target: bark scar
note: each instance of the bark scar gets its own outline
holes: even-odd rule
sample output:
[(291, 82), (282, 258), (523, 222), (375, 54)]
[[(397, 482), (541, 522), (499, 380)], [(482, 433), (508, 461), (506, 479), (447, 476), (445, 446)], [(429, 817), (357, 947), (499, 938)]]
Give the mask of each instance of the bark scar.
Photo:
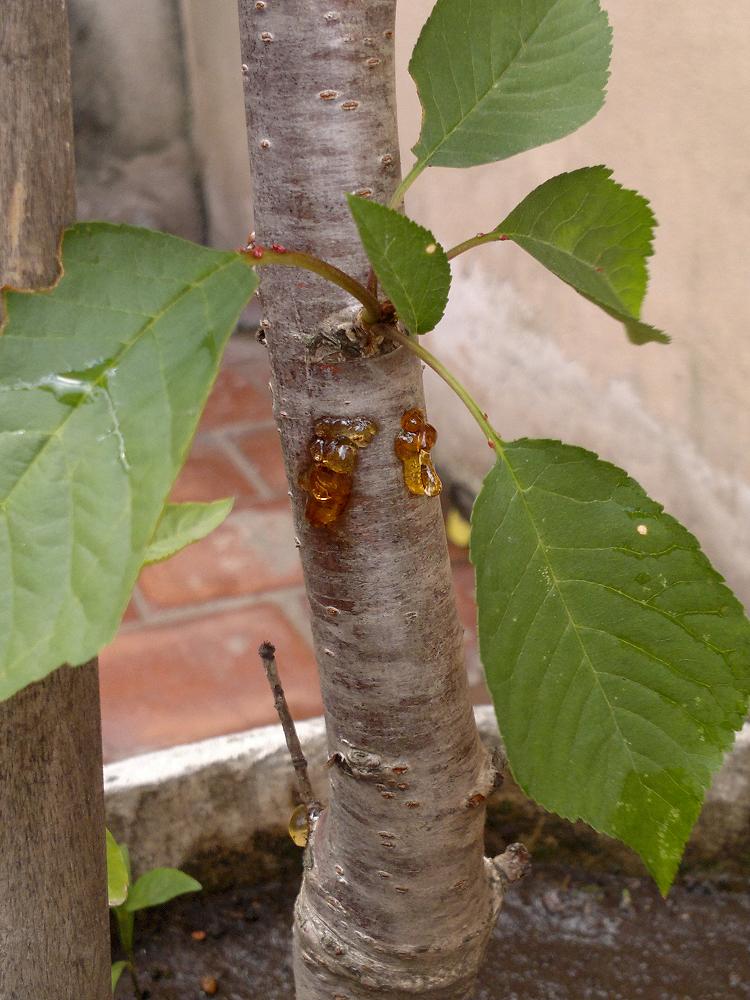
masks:
[(347, 308), (328, 317), (307, 340), (307, 350), (312, 363), (337, 363), (360, 358), (373, 358), (393, 351), (396, 347), (388, 334), (388, 323), (384, 323), (367, 326), (360, 322), (358, 309)]
[(505, 892), (517, 882), (523, 879), (530, 873), (532, 865), (530, 851), (521, 843), (517, 842), (508, 846), (503, 853), (492, 858), (485, 858), (485, 864), (495, 902), (495, 913), (499, 912)]

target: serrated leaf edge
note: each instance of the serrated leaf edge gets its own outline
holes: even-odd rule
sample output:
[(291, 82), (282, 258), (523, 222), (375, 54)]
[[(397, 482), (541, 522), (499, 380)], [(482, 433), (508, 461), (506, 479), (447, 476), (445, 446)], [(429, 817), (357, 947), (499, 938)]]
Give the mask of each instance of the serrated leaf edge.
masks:
[[(448, 286), (446, 290), (446, 300), (450, 291), (452, 280), (452, 274), (448, 257), (445, 249), (430, 230), (408, 217), (399, 213), (384, 204), (380, 206), (409, 223), (421, 234), (427, 245), (434, 244), (435, 248), (435, 258), (439, 259), (441, 254), (445, 261), (448, 273)], [(413, 317), (419, 316), (419, 310), (405, 286), (398, 280), (398, 275), (394, 273), (394, 277), (398, 282), (404, 296), (408, 301)], [(437, 324), (423, 328), (419, 328), (419, 323), (414, 324), (414, 330), (408, 325), (404, 317), (399, 316), (406, 327), (413, 333), (419, 335), (430, 332)], [(368, 234), (372, 234), (370, 227), (355, 217), (352, 211), (358, 229), (362, 227)], [(368, 200), (354, 195), (347, 195), (350, 206), (358, 201), (366, 201)], [(382, 285), (382, 279), (375, 264), (371, 260), (370, 262)], [(444, 314), (445, 306), (443, 306), (440, 319)], [(375, 201), (369, 204), (380, 204)]]
[[(417, 161), (411, 170), (419, 172), (430, 165), (430, 161), (439, 149), (476, 109), (483, 100), (488, 96), (495, 85), (514, 64), (518, 55), (544, 24), (553, 11), (553, 7), (548, 11), (528, 38), (524, 40), (516, 55), (503, 72), (495, 79), (490, 87), (482, 96), (477, 103), (461, 120), (426, 156), (420, 157), (421, 138), (426, 114), (426, 109), (422, 100), (417, 81), (413, 71), (415, 56), (425, 34), (433, 18), (437, 16), (437, 4), (435, 4), (421, 29), (409, 62), (408, 71), (414, 82), (418, 92), (421, 110), (420, 131), (419, 137), (411, 150)], [(611, 74), (612, 28), (606, 11), (597, 0), (600, 11), (604, 13), (607, 18), (609, 41), (608, 47), (610, 59), (610, 65), (607, 70), (605, 84), (601, 93), (601, 100), (597, 109), (588, 120), (592, 119), (605, 104), (608, 92), (606, 84), (609, 80)]]
[[(555, 273), (535, 257), (518, 239), (545, 247), (579, 264), (590, 267), (595, 267), (574, 254), (546, 240), (513, 231), (504, 224), (524, 202), (547, 185), (560, 178), (589, 171), (602, 171), (607, 179), (619, 190), (638, 198), (649, 216), (650, 230), (646, 251), (643, 256), (646, 267), (646, 285), (644, 289), (644, 298), (650, 282), (647, 261), (653, 256), (654, 233), (657, 223), (650, 201), (637, 190), (625, 187), (613, 178), (613, 170), (600, 164), (590, 167), (583, 167), (555, 175), (533, 189), (492, 232), (497, 241), (508, 239), (531, 256), (550, 273)], [(623, 324), (632, 343), (639, 345), (651, 342), (666, 344), (671, 343), (671, 338), (663, 331), (642, 321), (640, 315), (641, 309), (634, 315), (624, 307), (619, 310), (593, 296), (580, 291), (573, 283), (555, 274), (557, 278), (582, 297), (604, 311), (612, 318)], [(614, 298), (621, 302), (619, 293), (611, 284), (607, 275), (603, 273), (600, 278), (606, 283)], [(647, 336), (638, 333), (639, 330), (649, 331)]]
[[(505, 443), (495, 434), (494, 447), (499, 459), (506, 467), (514, 483), (537, 539), (537, 551), (541, 552), (550, 577), (570, 625), (574, 630), (581, 650), (600, 690), (628, 756), (633, 764), (633, 769), (643, 789), (665, 801), (657, 791), (644, 784), (637, 769), (628, 743), (623, 735), (615, 717), (613, 707), (602, 687), (591, 659), (580, 637), (577, 624), (571, 614), (547, 555), (534, 518), (525, 497), (525, 492), (505, 451)], [(596, 453), (582, 447), (566, 445), (557, 439), (535, 439), (539, 443), (565, 447), (573, 447), (584, 455), (619, 473), (628, 480), (633, 479), (621, 467), (600, 458)], [(643, 857), (642, 859), (655, 880), (661, 893), (665, 898), (674, 881), (681, 859), (676, 858), (666, 878), (661, 877)], [(733, 596), (726, 585), (724, 577), (716, 570), (705, 556), (696, 537), (681, 525), (686, 534), (686, 538), (692, 543), (692, 550), (703, 557), (707, 569), (717, 582), (727, 590), (729, 596)], [(604, 836), (613, 836), (595, 823), (572, 811), (553, 808), (555, 813), (565, 819), (575, 822), (583, 822)], [(510, 758), (508, 764), (515, 781), (526, 795), (546, 808), (545, 803), (535, 797), (529, 790), (524, 781), (515, 774)], [(698, 817), (706, 793), (695, 805), (690, 822), (691, 827)], [(662, 505), (653, 500), (658, 508), (659, 514), (674, 520), (664, 509)], [(731, 740), (716, 749), (725, 754), (732, 746)], [(649, 610), (655, 610), (674, 621), (672, 617), (660, 609), (649, 606)], [(522, 438), (512, 443), (520, 445), (531, 439)], [(721, 653), (712, 643), (705, 643), (711, 648)], [(683, 851), (688, 839), (686, 835), (682, 845)], [(471, 552), (471, 563), (478, 569)], [(682, 789), (691, 799), (695, 795)], [(644, 801), (649, 802), (649, 796), (644, 794)], [(622, 594), (629, 599), (636, 600), (628, 595)]]

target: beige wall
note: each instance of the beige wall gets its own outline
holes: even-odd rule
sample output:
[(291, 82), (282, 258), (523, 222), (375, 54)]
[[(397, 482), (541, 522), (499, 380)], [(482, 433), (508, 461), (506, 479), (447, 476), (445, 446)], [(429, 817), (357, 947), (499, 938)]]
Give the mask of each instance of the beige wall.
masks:
[(192, 105), (194, 143), (203, 178), (203, 190), (207, 214), (209, 242), (218, 247), (240, 246), (252, 227), (252, 212), (249, 163), (245, 139), (244, 106), (241, 78), (238, 8), (236, 0), (181, 0), (182, 20), (184, 28), (186, 58)]
[[(534, 186), (554, 173), (588, 164), (607, 163), (620, 181), (649, 195), (660, 223), (645, 318), (671, 332), (672, 346), (630, 346), (618, 325), (567, 289), (510, 243), (479, 250), (457, 270), (448, 315), (427, 343), (454, 366), (479, 397), (503, 435), (553, 436), (588, 446), (625, 467), (699, 535), (719, 567), (750, 604), (750, 409), (745, 387), (750, 381), (746, 248), (750, 243), (750, 168), (748, 164), (750, 67), (747, 51), (750, 13), (746, 0), (659, 0), (605, 0), (615, 29), (615, 52), (608, 104), (596, 120), (567, 139), (500, 164), (465, 171), (429, 170), (408, 194), (408, 211), (448, 245), (495, 224)], [(210, 240), (220, 246), (236, 245), (248, 232), (250, 217), (235, 0), (180, 0), (193, 110), (192, 140), (202, 174)], [(452, 475), (476, 483), (492, 456), (454, 401), (438, 385), (432, 387), (433, 417), (441, 432), (440, 456)], [(406, 165), (420, 125), (417, 98), (406, 71), (409, 53), (433, 0), (401, 0), (397, 37), (401, 61), (400, 111)], [(131, 72), (145, 77), (153, 71), (122, 41), (110, 51), (126, 53)], [(139, 103), (143, 115), (171, 88), (154, 82)], [(172, 7), (170, 0), (140, 0), (144, 18)], [(103, 6), (132, 8), (107, 0)]]

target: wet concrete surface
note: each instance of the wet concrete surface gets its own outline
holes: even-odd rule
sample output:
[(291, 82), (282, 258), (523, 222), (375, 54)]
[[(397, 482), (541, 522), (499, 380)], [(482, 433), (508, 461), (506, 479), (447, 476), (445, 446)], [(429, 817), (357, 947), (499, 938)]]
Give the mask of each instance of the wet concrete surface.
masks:
[[(711, 1000), (750, 998), (750, 879), (732, 876), (683, 878), (664, 902), (649, 879), (600, 874), (552, 865), (537, 865), (532, 876), (507, 898), (486, 959), (475, 1000)], [(290, 924), (296, 887), (294, 878), (278, 882), (183, 898), (158, 911), (143, 913), (137, 928), (137, 950), (144, 1000), (199, 1000), (213, 994), (220, 1000), (294, 1000), (290, 960)], [(117, 1000), (133, 1000), (133, 989), (124, 977), (117, 992)]]

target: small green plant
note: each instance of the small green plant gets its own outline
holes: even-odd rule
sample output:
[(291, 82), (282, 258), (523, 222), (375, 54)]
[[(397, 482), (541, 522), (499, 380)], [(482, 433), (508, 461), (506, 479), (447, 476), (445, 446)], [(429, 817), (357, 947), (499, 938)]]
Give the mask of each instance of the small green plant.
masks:
[(134, 948), (135, 914), (141, 910), (161, 905), (183, 894), (199, 891), (203, 888), (195, 879), (178, 869), (165, 867), (157, 868), (143, 874), (133, 884), (128, 847), (118, 843), (108, 829), (106, 835), (108, 888), (109, 905), (115, 916), (120, 944), (127, 959), (115, 962), (112, 966), (112, 991), (114, 995), (122, 973), (127, 969), (131, 977), (136, 996), (140, 1000), (143, 994), (138, 979)]

